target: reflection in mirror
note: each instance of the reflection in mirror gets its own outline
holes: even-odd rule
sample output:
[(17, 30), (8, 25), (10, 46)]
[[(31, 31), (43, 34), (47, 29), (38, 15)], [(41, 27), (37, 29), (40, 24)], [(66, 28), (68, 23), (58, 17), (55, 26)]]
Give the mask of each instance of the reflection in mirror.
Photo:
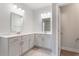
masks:
[(43, 21), (42, 22), (43, 32), (50, 32), (51, 31), (51, 27), (50, 24), (51, 26), (50, 19), (51, 18), (45, 18), (41, 20)]
[(23, 23), (23, 16), (17, 15), (19, 14), (11, 13), (11, 23), (10, 21), (11, 25), (10, 23), (11, 28), (11, 32), (20, 33), (22, 31)]

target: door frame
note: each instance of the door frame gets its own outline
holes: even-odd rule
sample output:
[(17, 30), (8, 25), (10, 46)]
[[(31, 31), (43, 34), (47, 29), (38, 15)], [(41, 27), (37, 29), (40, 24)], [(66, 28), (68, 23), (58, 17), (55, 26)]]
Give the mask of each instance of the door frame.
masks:
[(60, 49), (61, 47), (60, 42), (61, 40), (60, 31), (61, 33), (60, 28), (60, 11), (59, 13), (60, 9), (60, 6), (58, 4), (54, 3), (52, 5), (52, 30), (53, 42), (52, 51), (55, 56), (60, 56)]
[(58, 45), (57, 43), (57, 51), (58, 49), (57, 53), (59, 54), (56, 55), (60, 56), (61, 54), (61, 16), (60, 9), (60, 5), (56, 4), (56, 23), (57, 21), (56, 26), (56, 31), (57, 29), (56, 33), (57, 41)]
[[(55, 5), (57, 6), (56, 10), (57, 9), (56, 11), (57, 15), (56, 14), (57, 19), (56, 17), (57, 23), (56, 25), (58, 25), (56, 28), (58, 31), (56, 35), (57, 35), (58, 39), (57, 38), (58, 43), (57, 41), (58, 45), (57, 47), (58, 49), (58, 56), (62, 55), (61, 54), (61, 49), (62, 49), (61, 44), (61, 40), (62, 38), (61, 37), (62, 33), (61, 35), (62, 30), (61, 27), (62, 25), (61, 20), (62, 22), (61, 17), (61, 7), (69, 4), (67, 3), (66, 3), (59, 5), (60, 4)], [(56, 51), (57, 51), (57, 50), (56, 49)]]
[(52, 48), (54, 48), (52, 50), (55, 56), (60, 56), (61, 54), (61, 16), (60, 7), (64, 6), (65, 5), (67, 4), (63, 4), (61, 5), (56, 3), (52, 3), (52, 32), (53, 40), (53, 44)]

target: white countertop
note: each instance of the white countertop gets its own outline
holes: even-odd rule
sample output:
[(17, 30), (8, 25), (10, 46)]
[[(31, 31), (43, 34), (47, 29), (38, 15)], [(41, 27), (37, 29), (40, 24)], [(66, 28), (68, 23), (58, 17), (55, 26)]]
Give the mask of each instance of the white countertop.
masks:
[(14, 33), (7, 33), (3, 34), (0, 34), (0, 37), (8, 38), (13, 37), (25, 35), (30, 34), (34, 34), (32, 33), (22, 33), (18, 34)]
[(33, 33), (22, 33), (18, 34), (14, 33), (8, 33), (0, 34), (0, 37), (7, 38), (13, 37), (26, 35), (33, 34), (52, 34), (50, 33), (45, 33), (39, 32), (35, 32)]

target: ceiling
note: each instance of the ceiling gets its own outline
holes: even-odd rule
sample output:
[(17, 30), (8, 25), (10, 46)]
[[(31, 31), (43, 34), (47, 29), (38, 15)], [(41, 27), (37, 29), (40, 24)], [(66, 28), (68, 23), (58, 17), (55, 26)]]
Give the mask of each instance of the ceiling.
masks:
[(57, 5), (61, 6), (59, 7), (65, 6), (71, 4), (69, 3), (58, 3)]
[(33, 10), (35, 10), (41, 8), (48, 6), (51, 6), (51, 3), (27, 3), (26, 5)]
[[(45, 7), (50, 6), (53, 4), (51, 3), (26, 3), (25, 5), (29, 7), (30, 9), (34, 10)], [(68, 3), (59, 3), (56, 5), (63, 6), (68, 5)]]

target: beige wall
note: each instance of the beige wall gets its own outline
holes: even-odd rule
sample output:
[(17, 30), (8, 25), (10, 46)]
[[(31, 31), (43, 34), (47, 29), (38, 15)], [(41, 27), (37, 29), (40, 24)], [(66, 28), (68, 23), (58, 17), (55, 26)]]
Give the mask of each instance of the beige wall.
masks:
[(71, 4), (63, 7), (61, 7), (61, 11), (62, 23), (62, 29), (61, 27), (62, 31), (62, 41), (61, 39), (62, 43), (61, 41), (62, 44), (62, 48), (73, 50), (78, 50), (79, 48), (79, 40), (76, 39), (79, 38), (79, 4)]

